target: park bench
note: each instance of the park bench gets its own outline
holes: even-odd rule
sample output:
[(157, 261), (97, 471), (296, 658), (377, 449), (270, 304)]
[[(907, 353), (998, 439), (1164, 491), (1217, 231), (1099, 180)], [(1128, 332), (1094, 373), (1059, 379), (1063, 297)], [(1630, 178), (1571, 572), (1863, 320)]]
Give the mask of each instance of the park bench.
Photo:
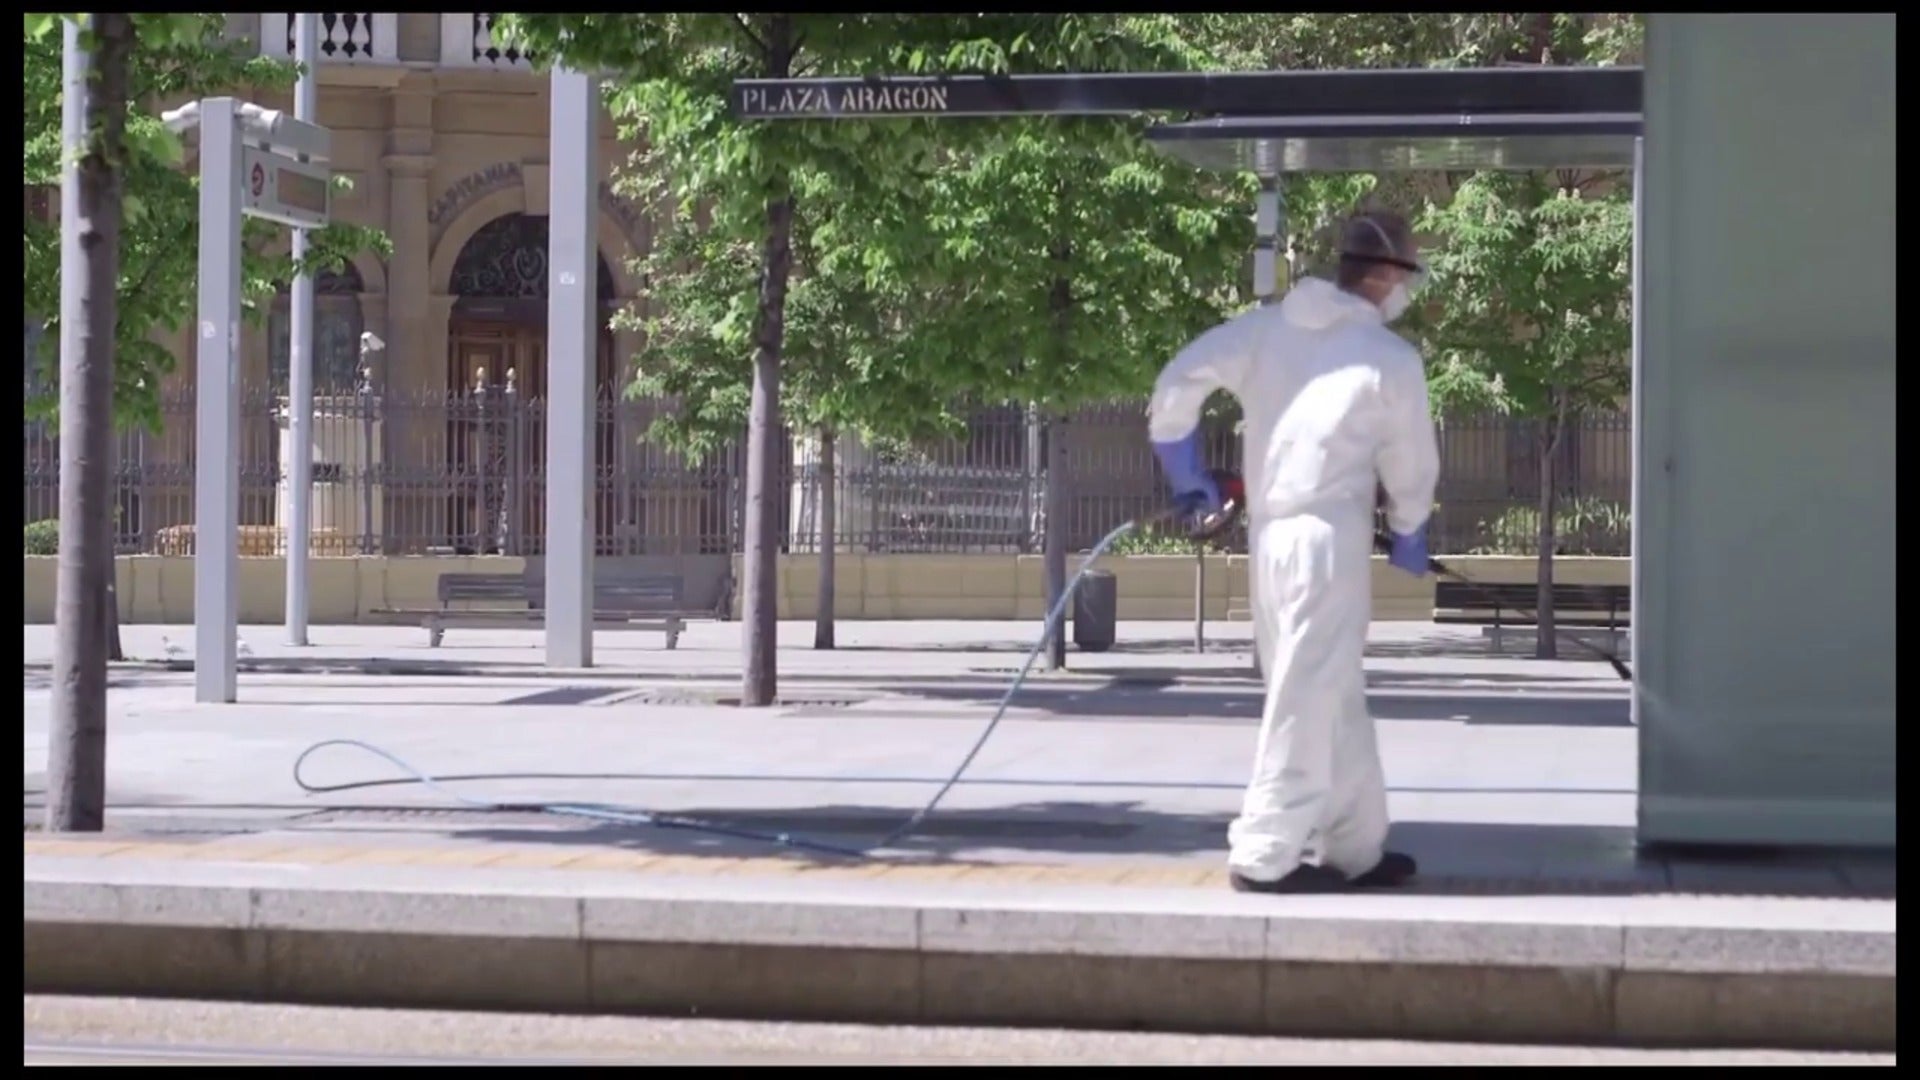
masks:
[[(1508, 583), (1470, 584), (1442, 579), (1435, 584), (1434, 623), (1482, 625), (1496, 650), (1501, 646), (1505, 630), (1537, 627), (1538, 587), (1532, 583)], [(1625, 585), (1559, 584), (1552, 585), (1556, 629), (1605, 630), (1609, 648), (1617, 649), (1620, 635), (1628, 629), (1630, 621), (1630, 587)]]
[[(518, 574), (450, 573), (441, 575), (437, 583), (438, 609), (421, 615), (432, 648), (440, 645), (446, 629), (495, 627), (503, 625), (539, 625), (544, 623), (545, 582)], [(675, 649), (689, 618), (711, 617), (713, 613), (687, 610), (683, 602), (683, 581), (673, 574), (642, 573), (596, 576), (592, 590), (593, 623), (596, 628), (620, 628), (664, 632), (668, 649)]]

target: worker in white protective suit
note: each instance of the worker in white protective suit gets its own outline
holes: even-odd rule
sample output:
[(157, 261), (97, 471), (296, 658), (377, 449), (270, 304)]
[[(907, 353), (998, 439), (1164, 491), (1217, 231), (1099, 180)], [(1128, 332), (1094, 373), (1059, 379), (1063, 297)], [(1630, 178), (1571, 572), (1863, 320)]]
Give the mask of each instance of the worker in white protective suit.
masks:
[(1377, 491), (1384, 489), (1395, 566), (1417, 576), (1427, 572), (1426, 528), (1438, 474), (1438, 453), (1420, 355), (1386, 326), (1405, 310), (1425, 273), (1405, 219), (1377, 210), (1344, 223), (1336, 280), (1304, 279), (1277, 304), (1253, 309), (1203, 334), (1160, 373), (1149, 409), (1150, 437), (1178, 502), (1199, 514), (1220, 509), (1221, 495), (1199, 458), (1198, 427), (1204, 402), (1222, 388), (1241, 403), (1255, 636), (1268, 682), (1256, 761), (1240, 815), (1229, 828), (1231, 883), (1240, 892), (1320, 892), (1402, 884), (1416, 872), (1413, 858), (1384, 850), (1389, 823), (1384, 777), (1366, 697), (1362, 658), (1371, 611), (1371, 559)]

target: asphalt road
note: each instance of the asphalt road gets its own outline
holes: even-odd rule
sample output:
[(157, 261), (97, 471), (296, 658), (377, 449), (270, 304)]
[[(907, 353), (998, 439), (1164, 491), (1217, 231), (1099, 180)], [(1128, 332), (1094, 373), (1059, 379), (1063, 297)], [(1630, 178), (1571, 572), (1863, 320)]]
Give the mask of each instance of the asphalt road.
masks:
[(1279, 1039), (1045, 1030), (891, 1027), (623, 1017), (587, 1017), (382, 1010), (111, 998), (25, 997), (23, 1062), (28, 1065), (270, 1064), (275, 1065), (460, 1065), (685, 1064), (752, 1065), (1385, 1064), (1412, 1065), (1894, 1064), (1894, 1056), (1762, 1051), (1651, 1051), (1615, 1048), (1533, 1047), (1381, 1041)]

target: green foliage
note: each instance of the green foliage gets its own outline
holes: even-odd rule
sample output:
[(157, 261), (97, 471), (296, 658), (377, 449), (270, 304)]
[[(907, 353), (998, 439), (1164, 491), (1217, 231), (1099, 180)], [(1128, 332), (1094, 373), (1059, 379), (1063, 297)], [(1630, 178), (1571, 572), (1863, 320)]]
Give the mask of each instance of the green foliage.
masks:
[(1141, 555), (1176, 556), (1182, 555), (1191, 556), (1203, 549), (1210, 553), (1218, 553), (1230, 550), (1226, 538), (1218, 538), (1203, 545), (1179, 532), (1163, 528), (1131, 532), (1115, 541), (1108, 550), (1111, 554), (1124, 556)]
[[(1561, 171), (1536, 174), (1484, 172), (1429, 190), (1415, 227), (1429, 238), (1434, 282), (1403, 325), (1421, 340), (1429, 360), (1430, 390), (1437, 408), (1495, 412), (1548, 419), (1542, 433), (1551, 443), (1568, 417), (1588, 406), (1611, 407), (1627, 392), (1631, 322), (1629, 291), (1632, 243), (1630, 176), (1620, 173)], [(1365, 15), (1348, 18), (1427, 20), (1423, 48), (1439, 50), (1430, 59), (1438, 66), (1507, 63), (1613, 64), (1639, 46), (1643, 22), (1636, 14), (1533, 14)]]
[(25, 524), (24, 530), (24, 554), (31, 556), (50, 556), (58, 554), (59, 532), (58, 520), (46, 519)]
[(943, 164), (892, 206), (906, 213), (876, 229), (913, 302), (900, 337), (907, 356), (948, 396), (972, 393), (993, 401), (1032, 401), (1051, 411), (1145, 393), (1160, 366), (1187, 342), (1246, 302), (1242, 267), (1253, 236), (1248, 212), (1254, 189), (1249, 179), (1201, 173), (1145, 146), (1138, 121), (1056, 120), (1012, 121), (992, 144)]
[(1479, 67), (1516, 63), (1593, 64), (1637, 63), (1644, 36), (1644, 22), (1638, 14), (1403, 12), (1354, 12), (1346, 13), (1278, 14), (1230, 13), (1182, 17), (1192, 37), (1228, 68), (1281, 70), (1427, 67), (1444, 68)]
[[(190, 322), (197, 304), (198, 178), (184, 169), (181, 141), (159, 120), (162, 109), (193, 98), (291, 85), (298, 73), (294, 64), (258, 56), (250, 44), (223, 38), (224, 16), (216, 14), (135, 14), (138, 36), (129, 59), (129, 106), (123, 147), (95, 147), (120, 166), (124, 193), (116, 338), (114, 403), (116, 424), (159, 427), (158, 394), (163, 377), (175, 368), (176, 356), (152, 338)], [(58, 16), (27, 14), (22, 76), (24, 85), (24, 181), (29, 185), (59, 185), (61, 156), (61, 38)], [(52, 418), (57, 401), (60, 240), (57, 225), (28, 219), (25, 229), (25, 312), (50, 322), (36, 363), (44, 376), (26, 406), (30, 416)], [(281, 227), (248, 218), (243, 232), (242, 297), (249, 318), (260, 318), (270, 297), (296, 273)], [(365, 250), (390, 255), (391, 244), (380, 230), (337, 223), (311, 233), (305, 269), (339, 269), (349, 257)]]
[[(792, 239), (794, 277), (784, 305), (783, 409), (795, 427), (858, 430), (869, 438), (917, 439), (945, 434), (957, 420), (912, 365), (894, 360), (899, 348), (888, 330), (900, 290), (864, 268), (864, 251), (841, 240), (841, 229), (863, 223), (855, 210), (835, 213), (826, 199), (831, 187), (815, 173), (796, 177), (799, 198)], [(737, 435), (748, 408), (762, 245), (726, 235), (690, 214), (662, 223), (638, 269), (652, 285), (647, 305), (616, 314), (616, 325), (642, 330), (646, 344), (635, 361), (629, 395), (670, 395), (682, 402), (679, 409), (658, 419), (650, 435), (694, 455), (703, 455)], [(659, 191), (641, 179), (664, 174), (637, 169), (621, 179), (622, 189), (645, 198)]]
[[(626, 135), (650, 147), (617, 181), (623, 192), (671, 212), (643, 266), (651, 302), (622, 319), (646, 333), (632, 392), (676, 394), (683, 403), (654, 433), (697, 453), (736, 433), (748, 406), (752, 353), (767, 331), (768, 208), (792, 200), (792, 285), (784, 308), (783, 409), (795, 423), (913, 439), (950, 428), (957, 399), (1038, 401), (1050, 409), (1138, 393), (1180, 344), (1243, 304), (1251, 181), (1200, 173), (1144, 147), (1137, 119), (967, 121), (911, 118), (738, 123), (726, 93), (735, 77), (903, 73), (1448, 66), (1533, 62), (1614, 63), (1638, 46), (1640, 19), (1630, 15), (1461, 13), (1237, 14), (1194, 15), (511, 15), (501, 29), (540, 55), (615, 73), (607, 97)], [(1436, 403), (1537, 414), (1549, 401), (1573, 407), (1620, 391), (1625, 370), (1605, 367), (1627, 323), (1608, 303), (1625, 285), (1616, 257), (1631, 229), (1622, 191), (1594, 195), (1591, 179), (1493, 176), (1472, 177), (1339, 175), (1288, 178), (1287, 216), (1294, 252), (1309, 267), (1330, 261), (1333, 225), (1366, 199), (1429, 209), (1421, 222), (1438, 236), (1435, 319), (1407, 324), (1429, 346)]]
[[(1555, 517), (1555, 555), (1595, 555), (1616, 556), (1629, 554), (1631, 535), (1630, 508), (1620, 503), (1589, 497), (1558, 501)], [(1491, 520), (1482, 520), (1475, 526), (1480, 538), (1468, 552), (1478, 555), (1505, 555), (1538, 554), (1539, 512), (1536, 507), (1510, 507)]]
[(783, 409), (796, 425), (856, 430), (871, 437), (922, 438), (951, 428), (959, 401), (1035, 400), (1053, 407), (1141, 392), (1165, 357), (1242, 301), (1238, 278), (1251, 237), (1246, 179), (1201, 174), (1145, 147), (1135, 123), (1100, 121), (961, 123), (930, 118), (739, 123), (726, 102), (732, 79), (758, 75), (1177, 69), (1208, 64), (1174, 17), (1142, 15), (738, 15), (628, 16), (524, 15), (509, 19), (506, 31), (541, 54), (620, 73), (608, 100), (625, 133), (650, 148), (616, 183), (626, 194), (671, 211), (641, 269), (651, 286), (647, 310), (622, 315), (648, 342), (636, 361), (633, 393), (673, 393), (683, 404), (652, 433), (697, 454), (737, 431), (748, 407), (752, 355), (772, 315), (762, 292), (770, 266), (766, 229), (770, 206), (792, 201), (792, 284), (782, 313)]
[[(1630, 374), (1632, 211), (1624, 176), (1579, 177), (1571, 174), (1481, 173), (1465, 183), (1447, 206), (1429, 206), (1419, 226), (1439, 238), (1430, 258), (1434, 280), (1410, 326), (1423, 337), (1436, 370), (1432, 391), (1443, 407), (1491, 406), (1503, 413), (1555, 420), (1549, 438), (1557, 437), (1558, 422), (1588, 406), (1612, 407), (1627, 393)], [(1587, 192), (1605, 181), (1613, 186), (1599, 195)]]

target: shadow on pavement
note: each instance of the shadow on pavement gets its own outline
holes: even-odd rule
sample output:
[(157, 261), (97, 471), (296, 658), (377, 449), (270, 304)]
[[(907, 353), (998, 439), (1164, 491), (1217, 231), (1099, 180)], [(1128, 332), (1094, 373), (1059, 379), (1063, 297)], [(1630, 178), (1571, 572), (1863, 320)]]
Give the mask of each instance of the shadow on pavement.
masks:
[[(1782, 850), (1636, 851), (1631, 828), (1424, 822), (1396, 823), (1388, 846), (1412, 854), (1422, 864), (1419, 881), (1400, 891), (1436, 895), (1645, 895), (1680, 894), (1764, 897), (1895, 899), (1894, 854)], [(904, 862), (993, 865), (1068, 857), (1093, 862), (1142, 858), (1141, 869), (1218, 868), (1224, 863), (1228, 815), (1150, 810), (1135, 804), (1048, 801), (984, 810), (939, 811), (889, 851)], [(485, 825), (456, 832), (463, 839), (519, 844), (570, 844), (606, 846), (653, 853), (738, 857), (780, 855), (808, 864), (844, 865), (850, 860), (682, 828), (593, 824), (563, 832)], [(732, 829), (791, 836), (858, 848), (875, 842), (907, 818), (896, 809), (847, 804), (812, 808), (696, 808), (678, 815)]]
[[(143, 670), (132, 668), (110, 669), (107, 686), (111, 690), (165, 688), (180, 685), (177, 680), (168, 678), (171, 672), (159, 669)], [(51, 668), (27, 668), (23, 674), (23, 690), (28, 691), (51, 690), (54, 682)]]
[[(571, 675), (569, 682), (492, 673), (498, 684), (460, 684), (458, 695), (436, 696), (430, 683), (408, 683), (403, 694), (368, 696), (357, 691), (387, 688), (381, 676), (357, 670), (346, 674), (279, 675), (265, 688), (269, 698), (252, 703), (288, 708), (436, 708), (485, 709), (503, 706), (584, 706), (637, 710), (652, 706), (737, 708), (737, 691), (711, 686), (679, 686), (680, 680), (652, 680), (616, 673)], [(1376, 719), (1461, 721), (1469, 724), (1623, 727), (1631, 724), (1631, 705), (1621, 686), (1606, 680), (1563, 675), (1528, 676), (1499, 672), (1470, 675), (1374, 671), (1366, 675), (1370, 693), (1369, 707)], [(1037, 672), (1016, 693), (1012, 705), (1025, 720), (1036, 711), (1053, 718), (1254, 724), (1262, 712), (1263, 690), (1256, 678), (1215, 671), (1112, 669), (1078, 672), (1095, 678), (1062, 679)], [(857, 705), (883, 711), (894, 700), (909, 714), (919, 702), (981, 709), (984, 720), (1005, 693), (1010, 673), (977, 672), (925, 676), (837, 676), (830, 679), (782, 675), (791, 687), (771, 708), (816, 717)], [(115, 680), (115, 688), (183, 687), (177, 676), (132, 674)], [(497, 689), (497, 700), (476, 699), (475, 689)]]
[[(1245, 689), (1181, 688), (1176, 692), (1173, 685), (1130, 686), (1124, 683), (1099, 688), (1027, 684), (1013, 700), (1014, 709), (1043, 711), (1049, 718), (1258, 724), (1264, 697), (1256, 685)], [(1369, 695), (1369, 710), (1376, 720), (1425, 720), (1483, 725), (1523, 725), (1569, 727), (1631, 727), (1631, 707), (1627, 698), (1615, 695), (1547, 693), (1523, 694), (1497, 691), (1451, 692), (1433, 698)], [(970, 703), (990, 711), (1000, 693), (973, 688), (927, 686), (892, 686), (886, 692), (926, 700)]]
[[(515, 653), (518, 658), (444, 658), (423, 647), (404, 647), (412, 656), (239, 656), (236, 667), (243, 673), (357, 672), (396, 675), (483, 675), (493, 671), (535, 674), (542, 672), (536, 649), (521, 643), (461, 642), (461, 653)], [(1529, 659), (1531, 647), (1495, 649), (1483, 638), (1456, 633), (1367, 642), (1366, 657), (1380, 659), (1443, 658)], [(923, 653), (976, 656), (1004, 656), (1009, 665), (1016, 665), (1034, 648), (1035, 636), (1016, 639), (910, 643), (901, 645), (841, 644), (834, 653)], [(656, 650), (608, 647), (603, 664), (610, 673), (652, 678), (683, 676), (682, 655), (714, 652), (687, 643), (677, 655), (662, 648)], [(1100, 656), (1192, 656), (1191, 633), (1179, 632), (1162, 637), (1121, 639), (1099, 654), (1069, 649), (1068, 669), (1097, 671)], [(193, 659), (184, 657), (133, 657), (115, 664), (115, 671), (192, 672)], [(1248, 654), (1251, 631), (1245, 623), (1234, 624), (1241, 632), (1226, 636), (1212, 630), (1207, 640), (1207, 656)], [(1594, 659), (1576, 645), (1562, 647), (1560, 659), (1576, 661)], [(28, 667), (29, 676), (49, 677), (44, 660)], [(783, 678), (839, 678), (844, 676), (783, 673)], [(566, 672), (549, 672), (553, 677), (568, 677)], [(789, 645), (786, 650), (808, 651)]]
[[(1403, 640), (1368, 641), (1364, 653), (1370, 658), (1531, 658), (1531, 645), (1522, 652), (1510, 647), (1497, 650), (1483, 639), (1461, 635), (1436, 635)], [(1038, 623), (1032, 638), (936, 643), (916, 643), (910, 646), (868, 644), (838, 645), (834, 651), (852, 653), (924, 652), (942, 654), (998, 654), (1020, 659), (1033, 649), (1038, 636)], [(1181, 636), (1118, 640), (1099, 652), (1083, 652), (1070, 644), (1068, 666), (1075, 667), (1075, 660), (1108, 655), (1141, 656), (1194, 654), (1191, 633)], [(1252, 632), (1241, 623), (1242, 632), (1229, 636), (1210, 632), (1206, 638), (1206, 655), (1250, 654)], [(1575, 644), (1561, 648), (1561, 660), (1593, 659)]]
[[(1365, 673), (1369, 687), (1402, 686), (1446, 690), (1485, 684), (1548, 687), (1562, 684), (1596, 692), (1624, 692), (1627, 686), (1609, 673), (1585, 675), (1551, 674), (1527, 674), (1507, 672), (1413, 672), (1370, 670)], [(1069, 666), (1068, 671), (1074, 675), (1108, 677), (1114, 687), (1169, 685), (1180, 681), (1246, 684), (1249, 688), (1262, 682), (1254, 669), (1205, 666), (1177, 667), (1103, 667), (1091, 665)], [(1011, 677), (1019, 668), (973, 668), (975, 677)]]

